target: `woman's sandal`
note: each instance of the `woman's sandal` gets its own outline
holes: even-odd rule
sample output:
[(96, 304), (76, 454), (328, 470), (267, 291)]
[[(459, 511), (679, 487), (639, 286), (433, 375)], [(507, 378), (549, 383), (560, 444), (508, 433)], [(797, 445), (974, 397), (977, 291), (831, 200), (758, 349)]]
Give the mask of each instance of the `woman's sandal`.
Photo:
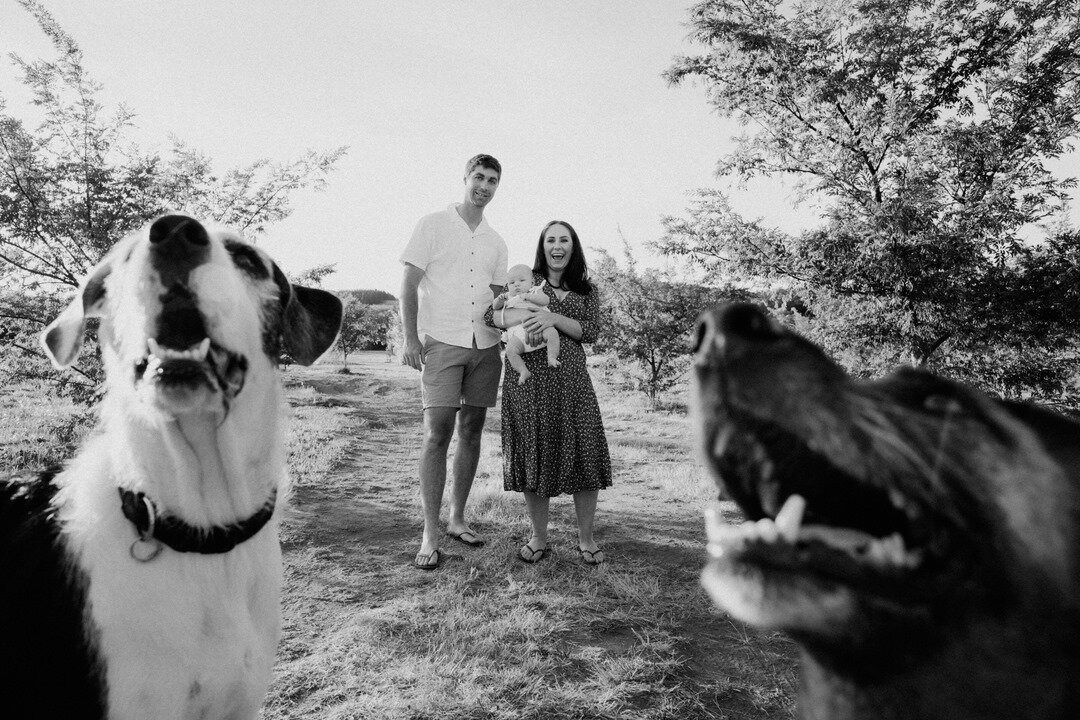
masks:
[(579, 554), (585, 564), (592, 565), (599, 565), (605, 562), (605, 558), (602, 550), (590, 551), (578, 547)]
[(549, 553), (548, 548), (533, 549), (527, 543), (519, 549), (518, 558), (525, 563), (532, 564), (536, 563), (545, 558)]

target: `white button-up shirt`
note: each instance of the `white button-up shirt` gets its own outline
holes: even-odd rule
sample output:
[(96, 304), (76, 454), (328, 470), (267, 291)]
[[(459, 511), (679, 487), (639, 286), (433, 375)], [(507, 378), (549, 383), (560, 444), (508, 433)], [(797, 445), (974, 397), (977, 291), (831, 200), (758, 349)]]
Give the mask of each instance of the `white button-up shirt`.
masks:
[(444, 343), (462, 347), (472, 347), (474, 340), (477, 348), (491, 347), (499, 342), (501, 331), (486, 325), (483, 320), (485, 311), (492, 300), (490, 285), (506, 285), (507, 279), (508, 249), (502, 238), (483, 218), (475, 230), (471, 230), (458, 213), (455, 202), (446, 210), (427, 215), (419, 221), (409, 242), (400, 258), (403, 263), (414, 265), (425, 273), (418, 287), (417, 333), (422, 342), (425, 335)]

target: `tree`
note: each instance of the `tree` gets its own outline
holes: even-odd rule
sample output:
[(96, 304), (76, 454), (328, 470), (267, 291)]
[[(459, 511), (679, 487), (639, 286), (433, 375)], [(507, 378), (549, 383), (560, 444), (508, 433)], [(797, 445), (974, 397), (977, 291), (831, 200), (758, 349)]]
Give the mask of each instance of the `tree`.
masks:
[[(52, 317), (59, 303), (117, 240), (164, 211), (182, 208), (243, 231), (252, 239), (291, 213), (291, 196), (300, 189), (323, 189), (326, 177), (346, 148), (309, 153), (298, 159), (276, 164), (265, 158), (217, 176), (208, 157), (175, 140), (167, 153), (140, 150), (128, 137), (134, 114), (122, 105), (110, 114), (98, 99), (101, 86), (89, 77), (80, 48), (36, 0), (19, 0), (51, 42), (57, 53), (55, 59), (30, 61), (10, 54), (33, 98), (35, 126), (9, 113), (7, 100), (0, 95), (0, 337), (5, 347), (3, 368), (7, 373), (41, 375), (49, 373), (33, 338)], [(86, 353), (81, 368), (90, 389), (98, 382), (92, 353)]]
[(389, 334), (395, 331), (398, 321), (397, 307), (390, 295), (390, 301), (375, 305), (368, 303), (366, 298), (379, 291), (371, 291), (359, 290), (342, 292), (344, 304), (342, 326), (337, 345), (342, 353), (343, 367), (347, 367), (347, 358), (349, 354), (360, 350), (383, 346)]
[(604, 295), (603, 312), (603, 332), (597, 344), (598, 351), (610, 350), (619, 358), (630, 363), (630, 376), (636, 387), (648, 396), (654, 408), (658, 405), (660, 394), (680, 382), (689, 366), (692, 335), (697, 317), (703, 308), (722, 299), (745, 298), (745, 293), (721, 291), (690, 283), (677, 282), (659, 270), (640, 271), (629, 245), (624, 239), (624, 269), (603, 249), (598, 250), (599, 258), (592, 263), (592, 273)]
[(903, 0), (899, 2), (816, 0), (791, 5), (774, 0), (705, 0), (691, 10), (693, 37), (706, 48), (705, 54), (677, 59), (666, 75), (673, 82), (700, 78), (719, 113), (754, 127), (718, 165), (718, 175), (795, 177), (800, 198), (823, 207), (823, 226), (792, 237), (740, 217), (718, 192), (700, 191), (685, 218), (666, 218), (661, 252), (692, 257), (708, 270), (750, 282), (785, 282), (804, 299), (810, 312), (799, 321), (810, 334), (865, 373), (905, 362), (928, 365), (1009, 396), (1036, 394), (1052, 400), (1070, 392), (1069, 367), (1076, 357), (1075, 322), (1060, 309), (1074, 307), (1079, 298), (1074, 266), (1079, 250), (1076, 235), (1061, 231), (1044, 240), (1033, 239), (1031, 228), (1061, 207), (1076, 181), (1051, 175), (1045, 162), (1069, 152), (1080, 127), (1080, 0)]
[(327, 263), (313, 266), (302, 271), (290, 278), (290, 282), (313, 287), (321, 287), (324, 278), (336, 272), (336, 263)]

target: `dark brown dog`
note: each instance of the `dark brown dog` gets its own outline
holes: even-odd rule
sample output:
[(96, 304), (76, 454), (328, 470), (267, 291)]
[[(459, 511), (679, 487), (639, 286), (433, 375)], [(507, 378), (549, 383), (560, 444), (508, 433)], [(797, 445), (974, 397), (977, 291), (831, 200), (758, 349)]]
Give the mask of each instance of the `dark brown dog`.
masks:
[(734, 304), (705, 312), (698, 323), (693, 395), (699, 448), (712, 474), (749, 519), (739, 528), (722, 523), (717, 507), (708, 514), (710, 560), (702, 582), (717, 604), (745, 622), (788, 631), (803, 648), (799, 704), (801, 717), (829, 719), (969, 718), (1080, 718), (1080, 424), (1034, 406), (993, 400), (963, 385), (912, 368), (870, 383), (851, 379), (816, 346), (784, 328), (754, 305)]

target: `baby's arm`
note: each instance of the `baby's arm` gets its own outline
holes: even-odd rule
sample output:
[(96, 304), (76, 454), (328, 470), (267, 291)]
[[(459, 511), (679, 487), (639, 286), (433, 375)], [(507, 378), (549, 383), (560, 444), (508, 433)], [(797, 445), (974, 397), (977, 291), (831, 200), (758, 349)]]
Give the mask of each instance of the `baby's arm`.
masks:
[(531, 288), (523, 297), (535, 305), (542, 307), (548, 306), (550, 302), (550, 298), (544, 293), (541, 285), (536, 285)]
[(528, 309), (520, 307), (512, 307), (497, 311), (494, 316), (494, 320), (497, 326), (506, 329), (520, 324), (538, 312), (534, 309)]
[(494, 298), (492, 305), (493, 309), (498, 310), (502, 309), (506, 304), (508, 297), (507, 293), (504, 292)]

